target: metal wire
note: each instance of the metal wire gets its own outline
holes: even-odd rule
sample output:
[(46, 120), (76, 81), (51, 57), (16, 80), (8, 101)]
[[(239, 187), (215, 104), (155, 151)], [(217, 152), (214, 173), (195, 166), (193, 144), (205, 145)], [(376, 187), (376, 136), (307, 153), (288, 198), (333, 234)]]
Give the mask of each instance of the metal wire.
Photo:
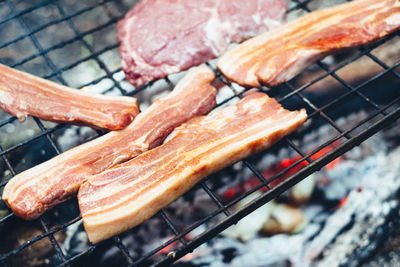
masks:
[[(261, 183), (225, 204), (207, 184), (206, 180), (201, 182), (197, 190), (203, 190), (218, 208), (182, 230), (176, 227), (163, 209), (157, 215), (174, 234), (172, 238), (153, 249), (138, 256), (125, 245), (118, 235), (109, 241), (120, 251), (128, 265), (133, 266), (146, 264), (156, 254), (175, 242), (179, 242), (180, 246), (153, 264), (162, 265), (175, 261), (218, 234), (257, 208), (266, 203), (309, 175), (371, 136), (400, 117), (400, 96), (382, 106), (366, 95), (360, 90), (390, 72), (395, 79), (400, 80), (400, 74), (395, 70), (399, 67), (400, 61), (391, 67), (370, 52), (390, 39), (400, 36), (398, 31), (360, 50), (358, 54), (333, 68), (319, 62), (316, 65), (325, 72), (313, 80), (299, 87), (293, 85), (291, 80), (283, 85), (289, 92), (276, 98), (282, 103), (290, 99), (298, 99), (303, 106), (311, 110), (308, 119), (320, 118), (337, 131), (336, 135), (330, 137), (329, 140), (307, 152), (288, 137), (284, 138), (282, 143), (299, 155), (299, 159), (283, 170), (270, 177), (264, 177), (262, 173), (249, 158), (242, 161), (244, 167), (249, 169)], [(100, 55), (119, 47), (117, 42), (111, 43), (97, 51), (85, 40), (86, 36), (99, 32), (116, 23), (122, 17), (109, 14), (109, 20), (83, 32), (76, 26), (74, 19), (97, 8), (105, 9), (108, 3), (113, 3), (113, 0), (103, 0), (67, 15), (62, 4), (56, 0), (45, 0), (19, 11), (10, 0), (0, 0), (10, 8), (10, 14), (0, 21), (0, 26), (10, 22), (17, 22), (24, 31), (21, 35), (0, 44), (0, 50), (25, 39), (30, 41), (37, 52), (12, 64), (12, 67), (20, 66), (41, 57), (52, 72), (43, 78), (56, 78), (59, 82), (68, 85), (61, 74), (88, 60), (94, 60), (98, 66), (105, 74), (81, 86), (83, 87), (96, 84), (105, 79), (111, 80), (112, 86), (106, 91), (117, 88), (122, 95), (134, 95), (151, 87), (153, 83), (136, 88), (128, 93), (114, 77), (121, 69), (111, 71)], [(45, 238), (49, 240), (59, 260), (59, 267), (77, 263), (84, 257), (89, 257), (97, 249), (98, 245), (93, 245), (71, 257), (66, 256), (54, 234), (65, 229), (72, 224), (80, 222), (81, 217), (77, 216), (62, 224), (51, 227), (44, 217), (39, 219), (42, 233), (10, 251), (0, 254), (0, 264), (7, 267), (7, 260), (33, 244)], [(348, 129), (343, 129), (327, 114), (327, 110), (355, 96), (373, 110), (369, 116)], [(18, 143), (4, 149), (0, 145), (0, 156), (12, 176), (18, 174), (9, 158), (10, 154), (42, 137), (46, 140), (56, 154), (60, 154), (60, 146), (53, 136), (54, 131), (64, 129), (67, 125), (59, 124), (51, 128), (46, 128), (38, 118), (33, 119), (40, 132)], [(352, 86), (336, 72), (362, 57), (368, 57), (384, 70), (356, 86)], [(347, 91), (336, 98), (320, 107), (303, 91), (329, 76), (340, 83)], [(49, 56), (50, 52), (64, 47), (77, 41), (89, 51), (89, 55), (62, 67), (58, 67)], [(57, 43), (47, 48), (41, 46), (36, 34), (52, 26), (57, 26), (64, 21), (75, 35), (71, 38)], [(31, 28), (25, 21), (25, 16), (34, 16), (33, 11), (53, 5), (61, 17), (48, 22), (36, 28)], [(235, 98), (241, 98), (243, 93), (235, 88), (223, 75), (214, 69), (217, 78), (232, 91), (233, 95), (222, 100), (217, 105), (221, 106)], [(264, 194), (232, 214), (230, 208), (253, 193), (262, 189)], [(293, 0), (294, 5), (287, 12), (299, 10), (310, 12), (308, 5), (312, 0)], [(303, 167), (275, 187), (271, 183), (284, 176), (305, 161), (309, 162), (307, 166)], [(326, 154), (313, 160), (311, 157), (340, 139), (346, 140)], [(209, 229), (187, 241), (185, 237), (202, 224), (207, 224)], [(13, 123), (17, 118), (11, 117), (0, 122), (0, 128)], [(0, 225), (15, 218), (14, 214), (11, 212), (0, 220)], [(219, 214), (226, 216), (215, 224), (209, 222)], [(171, 90), (173, 83), (166, 77), (165, 81)], [(4, 187), (8, 180), (3, 180), (0, 184), (0, 188)], [(268, 92), (274, 88), (262, 88)]]

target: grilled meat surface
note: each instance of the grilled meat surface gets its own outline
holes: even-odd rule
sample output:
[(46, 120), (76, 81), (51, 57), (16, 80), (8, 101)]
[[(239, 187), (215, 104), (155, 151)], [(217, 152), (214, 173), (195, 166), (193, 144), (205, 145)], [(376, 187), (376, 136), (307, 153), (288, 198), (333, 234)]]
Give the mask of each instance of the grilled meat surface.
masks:
[(200, 116), (192, 119), (174, 130), (164, 144), (133, 159), (90, 178), (81, 187), (78, 194), (79, 204), (86, 232), (91, 242), (95, 243), (138, 225), (177, 198), (206, 176), (248, 156), (268, 147), (284, 136), (292, 132), (307, 119), (305, 110), (291, 112), (282, 108), (276, 100), (263, 93), (253, 92), (245, 97), (235, 105), (223, 108), (207, 116)]
[(378, 39), (400, 28), (400, 0), (360, 0), (312, 12), (288, 24), (279, 27), (271, 32), (265, 33), (248, 40), (229, 51), (219, 59), (217, 66), (221, 72), (231, 80), (244, 86), (257, 87), (262, 83), (268, 86), (274, 86), (290, 79), (312, 64), (330, 54), (335, 53), (343, 49), (359, 46)]
[(0, 64), (0, 108), (17, 117), (21, 121), (25, 120), (26, 116), (31, 115), (47, 120), (59, 122), (82, 124), (115, 130), (123, 129), (132, 122), (135, 117), (139, 112), (138, 104), (136, 99), (132, 97), (97, 95), (67, 87)]
[(87, 178), (115, 165), (122, 162), (133, 158), (147, 150), (159, 145), (175, 127), (195, 116), (204, 114), (211, 110), (216, 104), (216, 89), (209, 83), (214, 80), (214, 72), (206, 66), (200, 66), (189, 71), (187, 75), (181, 80), (170, 94), (156, 101), (147, 109), (138, 115), (136, 119), (125, 130), (111, 132), (96, 139), (67, 151), (47, 161), (17, 175), (8, 182), (3, 193), (3, 199), (16, 215), (25, 219), (34, 219), (40, 216), (47, 210), (75, 195), (81, 185)]

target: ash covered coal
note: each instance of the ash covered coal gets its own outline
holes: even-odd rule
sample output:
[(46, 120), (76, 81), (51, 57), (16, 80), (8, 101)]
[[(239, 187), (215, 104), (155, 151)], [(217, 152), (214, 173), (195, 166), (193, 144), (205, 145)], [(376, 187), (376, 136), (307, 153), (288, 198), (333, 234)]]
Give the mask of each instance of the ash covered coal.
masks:
[[(330, 169), (326, 168), (315, 174), (317, 178), (316, 188), (308, 204), (298, 207), (307, 219), (308, 223), (299, 233), (273, 235), (265, 238), (261, 225), (256, 231), (250, 227), (246, 227), (249, 221), (269, 220), (271, 212), (266, 208), (270, 203), (262, 207), (244, 218), (244, 226), (239, 222), (208, 243), (201, 246), (191, 254), (190, 263), (194, 266), (329, 266), (359, 266), (364, 263), (368, 266), (395, 266), (400, 264), (399, 242), (400, 238), (398, 227), (400, 221), (398, 216), (399, 212), (400, 168), (400, 148), (385, 140), (396, 131), (392, 128), (378, 134), (342, 156), (339, 163)], [(227, 250), (231, 256), (226, 258)]]

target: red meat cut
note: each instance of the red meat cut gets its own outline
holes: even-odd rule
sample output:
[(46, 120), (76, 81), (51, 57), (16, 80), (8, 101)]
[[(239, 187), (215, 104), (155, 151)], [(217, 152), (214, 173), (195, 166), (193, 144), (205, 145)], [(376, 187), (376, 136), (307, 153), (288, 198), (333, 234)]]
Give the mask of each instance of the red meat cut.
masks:
[(118, 24), (118, 39), (120, 43), (120, 54), (122, 61), (122, 67), (125, 72), (127, 80), (136, 86), (140, 86), (148, 82), (205, 62), (220, 55), (232, 42), (240, 42), (261, 33), (277, 27), (284, 21), (286, 12), (286, 0), (178, 0), (141, 0), (126, 15)]

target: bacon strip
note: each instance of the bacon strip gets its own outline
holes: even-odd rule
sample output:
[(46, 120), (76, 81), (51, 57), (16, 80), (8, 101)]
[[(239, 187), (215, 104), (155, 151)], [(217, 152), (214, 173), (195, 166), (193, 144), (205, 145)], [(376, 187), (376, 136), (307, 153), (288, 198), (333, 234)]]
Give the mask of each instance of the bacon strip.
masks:
[(117, 164), (135, 157), (143, 152), (161, 144), (167, 135), (177, 126), (195, 116), (207, 113), (216, 105), (215, 99), (217, 90), (209, 84), (214, 78), (214, 73), (207, 67), (201, 66), (190, 71), (177, 85), (169, 95), (156, 101), (147, 109), (138, 115), (134, 122), (123, 130), (111, 132), (103, 136), (65, 152), (48, 161), (36, 166), (17, 175), (9, 181), (4, 190), (2, 198), (14, 212), (18, 216), (28, 220), (37, 218), (47, 210), (72, 197), (87, 178)]
[(47, 120), (59, 122), (63, 122), (92, 125), (102, 128), (106, 128), (110, 130), (117, 130), (122, 129), (131, 123), (139, 112), (138, 104), (136, 99), (132, 97), (118, 96), (94, 95), (83, 91), (70, 88), (0, 64), (0, 108), (17, 117), (20, 121), (24, 121), (27, 115), (32, 115)]
[(236, 105), (221, 109), (210, 115), (195, 118), (175, 129), (166, 142), (162, 145), (141, 155), (136, 158), (90, 178), (81, 187), (78, 194), (79, 204), (86, 232), (91, 242), (95, 243), (131, 228), (141, 223), (153, 215), (185, 192), (204, 177), (250, 155), (268, 147), (284, 136), (292, 132), (307, 119), (305, 110), (291, 112), (282, 108), (275, 100), (262, 93), (257, 92), (248, 95)]
[(288, 24), (280, 26), (275, 30), (257, 36), (245, 42), (229, 51), (219, 60), (217, 65), (220, 71), (233, 81), (244, 86), (259, 86), (261, 82), (271, 87), (290, 79), (312, 64), (328, 55), (344, 49), (362, 45), (380, 38), (400, 28), (400, 0), (360, 0), (313, 12), (306, 15)]

